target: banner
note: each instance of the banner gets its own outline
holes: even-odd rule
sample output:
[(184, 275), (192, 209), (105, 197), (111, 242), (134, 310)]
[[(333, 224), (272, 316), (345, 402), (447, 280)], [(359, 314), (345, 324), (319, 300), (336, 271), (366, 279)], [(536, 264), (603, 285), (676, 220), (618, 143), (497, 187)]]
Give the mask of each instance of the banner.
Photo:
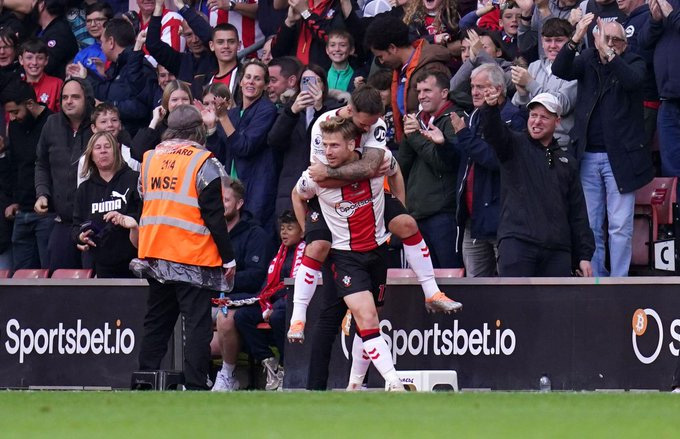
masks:
[[(387, 286), (385, 305), (380, 312), (380, 330), (390, 349), (397, 370), (456, 369), (460, 388), (484, 388), (496, 390), (538, 390), (540, 376), (545, 374), (550, 378), (553, 390), (646, 389), (669, 390), (680, 349), (680, 293), (677, 286), (680, 279), (671, 277), (616, 279), (445, 279), (440, 284), (447, 294), (464, 304), (463, 312), (452, 315), (430, 314), (425, 312), (421, 288), (412, 282)], [(346, 387), (352, 336), (342, 335), (334, 347), (329, 382), (332, 387)], [(287, 387), (306, 387), (304, 372), (287, 381)], [(315, 323), (312, 317), (307, 323), (307, 343), (313, 344)], [(371, 367), (369, 385), (380, 386), (382, 381), (376, 371)], [(295, 363), (304, 364), (308, 358), (295, 358)], [(299, 354), (309, 356), (309, 346)], [(312, 305), (312, 316), (318, 315), (318, 310)]]
[(130, 388), (131, 373), (137, 368), (137, 360), (143, 332), (143, 322), (149, 285), (143, 280), (112, 280), (103, 279), (73, 281), (41, 280), (38, 286), (35, 281), (3, 280), (0, 286), (0, 387), (7, 388), (37, 386), (86, 386), (120, 388)]

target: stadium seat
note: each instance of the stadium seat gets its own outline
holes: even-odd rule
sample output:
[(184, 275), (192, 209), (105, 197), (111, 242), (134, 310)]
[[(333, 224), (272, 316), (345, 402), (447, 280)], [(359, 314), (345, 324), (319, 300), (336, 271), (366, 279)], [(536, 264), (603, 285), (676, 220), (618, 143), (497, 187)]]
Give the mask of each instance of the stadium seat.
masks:
[(5, 270), (0, 270), (0, 279), (6, 279), (10, 277), (10, 270), (3, 269)]
[(20, 269), (15, 272), (12, 279), (40, 279), (49, 277), (49, 269)]
[(55, 270), (51, 277), (51, 278), (56, 279), (87, 279), (93, 277), (93, 269), (59, 269)]
[(668, 225), (673, 224), (673, 206), (677, 201), (677, 177), (659, 177), (654, 179), (649, 183), (636, 191), (633, 239), (633, 252), (631, 265), (638, 266), (651, 266), (653, 259), (653, 242), (657, 240), (659, 225)]

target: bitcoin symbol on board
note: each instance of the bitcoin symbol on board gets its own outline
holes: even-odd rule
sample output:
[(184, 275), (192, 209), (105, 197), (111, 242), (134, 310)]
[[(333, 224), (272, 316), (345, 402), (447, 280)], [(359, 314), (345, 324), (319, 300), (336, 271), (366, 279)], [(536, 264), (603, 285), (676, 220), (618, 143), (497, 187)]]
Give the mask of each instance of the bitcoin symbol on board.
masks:
[(637, 309), (633, 315), (632, 324), (633, 330), (637, 336), (641, 336), (645, 333), (647, 324), (647, 316), (643, 309)]

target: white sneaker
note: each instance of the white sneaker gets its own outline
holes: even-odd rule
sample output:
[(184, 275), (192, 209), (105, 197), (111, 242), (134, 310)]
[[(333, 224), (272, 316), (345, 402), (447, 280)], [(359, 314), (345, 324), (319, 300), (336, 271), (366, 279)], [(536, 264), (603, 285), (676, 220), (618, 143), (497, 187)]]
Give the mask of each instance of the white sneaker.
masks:
[(265, 390), (275, 390), (281, 386), (282, 382), (283, 375), (279, 373), (279, 366), (278, 361), (275, 357), (271, 357), (261, 361), (261, 363), (267, 375), (266, 381)]
[(233, 376), (229, 377), (221, 370), (216, 374), (215, 382), (211, 390), (211, 391), (216, 392), (227, 392), (234, 391), (239, 389), (240, 385), (239, 381)]
[(670, 392), (673, 393), (680, 393), (680, 387), (677, 387), (675, 388)]

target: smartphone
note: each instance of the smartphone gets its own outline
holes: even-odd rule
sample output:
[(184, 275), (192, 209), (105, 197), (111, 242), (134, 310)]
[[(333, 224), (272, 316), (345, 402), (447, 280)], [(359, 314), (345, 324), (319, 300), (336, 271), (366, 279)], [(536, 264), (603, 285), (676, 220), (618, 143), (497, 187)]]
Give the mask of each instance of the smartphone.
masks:
[(421, 110), (416, 113), (415, 118), (418, 122), (422, 130), (426, 130), (428, 129), (427, 125), (420, 117), (422, 110)]
[(316, 86), (317, 82), (316, 77), (313, 77), (309, 76), (307, 77), (302, 77), (301, 80), (301, 90), (304, 91), (308, 91), (309, 89), (309, 85), (312, 84)]

